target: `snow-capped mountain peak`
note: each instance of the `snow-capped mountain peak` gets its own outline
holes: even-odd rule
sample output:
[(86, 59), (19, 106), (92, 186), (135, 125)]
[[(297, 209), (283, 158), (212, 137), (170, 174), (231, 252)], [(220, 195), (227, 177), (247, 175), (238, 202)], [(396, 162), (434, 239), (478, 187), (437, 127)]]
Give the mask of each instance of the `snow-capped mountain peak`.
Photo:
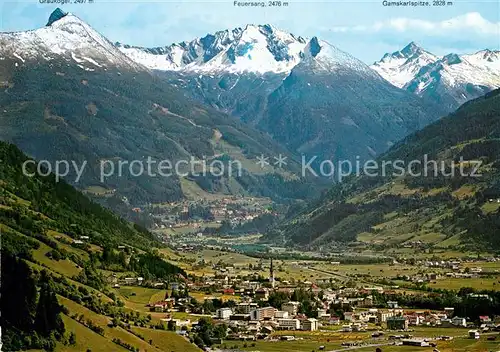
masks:
[(80, 68), (91, 71), (98, 68), (115, 67), (124, 67), (130, 69), (136, 69), (145, 70), (146, 68), (138, 64), (122, 53), (107, 39), (75, 15), (63, 11), (57, 8), (50, 16), (46, 26), (38, 29), (21, 32), (0, 33), (0, 57), (15, 57), (23, 62), (28, 61), (52, 60), (59, 59), (76, 62)]
[(423, 49), (413, 42), (401, 50), (390, 54), (385, 54), (381, 60), (374, 63), (371, 67), (392, 84), (421, 96), (429, 96), (437, 100), (442, 104), (447, 104), (450, 110), (455, 108), (466, 101), (485, 93), (490, 90), (500, 86), (500, 52), (487, 49), (468, 55), (460, 55), (453, 53), (448, 54), (440, 58)]
[(290, 71), (300, 60), (300, 54), (307, 42), (304, 38), (288, 33), (268, 24), (262, 25), (249, 24), (243, 28), (219, 31), (213, 34), (208, 34), (204, 37), (195, 39), (189, 42), (183, 42), (164, 47), (150, 48), (134, 47), (117, 43), (117, 47), (124, 53), (134, 60), (152, 69), (168, 71), (205, 72), (250, 72), (261, 73), (270, 72), (281, 73)]
[(376, 71), (384, 78), (397, 87), (401, 88), (414, 78), (421, 68), (436, 61), (439, 58), (426, 51), (412, 41), (406, 46), (402, 50), (391, 53), (386, 53), (380, 61), (374, 63), (371, 67)]

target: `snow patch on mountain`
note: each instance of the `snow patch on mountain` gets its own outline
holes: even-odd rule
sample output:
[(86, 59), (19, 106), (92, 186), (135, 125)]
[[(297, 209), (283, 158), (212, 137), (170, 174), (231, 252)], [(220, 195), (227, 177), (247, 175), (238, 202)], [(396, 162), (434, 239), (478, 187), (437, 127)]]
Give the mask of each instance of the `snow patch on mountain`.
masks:
[(315, 73), (333, 72), (340, 69), (350, 69), (358, 71), (366, 71), (373, 75), (371, 71), (366, 64), (357, 59), (327, 42), (319, 39), (317, 37), (313, 37), (308, 43), (301, 54), (302, 60), (301, 66), (306, 66)]
[(423, 68), (414, 79), (404, 87), (420, 95), (428, 86), (435, 84), (440, 83), (447, 85), (450, 89), (466, 85), (470, 85), (486, 87), (493, 89), (500, 86), (500, 53), (487, 50), (484, 50), (474, 54), (459, 56), (455, 54), (449, 54)]

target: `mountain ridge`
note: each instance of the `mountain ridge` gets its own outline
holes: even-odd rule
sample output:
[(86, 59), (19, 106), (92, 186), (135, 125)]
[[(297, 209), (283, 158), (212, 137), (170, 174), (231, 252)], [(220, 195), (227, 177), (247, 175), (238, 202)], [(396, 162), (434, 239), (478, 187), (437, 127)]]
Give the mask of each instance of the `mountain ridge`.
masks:
[(465, 54), (459, 55), (452, 53), (439, 57), (423, 49), (412, 41), (403, 49), (390, 54), (386, 53), (381, 60), (374, 63), (370, 66), (389, 82), (416, 95), (429, 98), (445, 106), (450, 112), (468, 100), (478, 97), (493, 89), (500, 87), (500, 51), (486, 49), (480, 50), (472, 54)]
[(200, 38), (173, 44), (164, 47), (148, 48), (117, 43), (116, 44), (119, 49), (131, 58), (152, 69), (177, 71), (214, 72), (224, 70), (231, 72), (238, 72), (249, 71), (261, 73), (270, 72), (280, 73), (289, 71), (299, 60), (299, 54), (307, 42), (304, 38), (288, 33), (268, 24), (262, 25), (247, 24), (244, 28), (240, 27), (218, 31)]

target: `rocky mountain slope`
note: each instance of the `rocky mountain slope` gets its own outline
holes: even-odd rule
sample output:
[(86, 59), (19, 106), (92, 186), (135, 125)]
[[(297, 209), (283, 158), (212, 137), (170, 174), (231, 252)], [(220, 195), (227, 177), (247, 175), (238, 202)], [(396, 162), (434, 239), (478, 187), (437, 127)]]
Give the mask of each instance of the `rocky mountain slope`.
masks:
[(362, 62), (324, 41), (313, 37), (303, 51), (301, 62), (295, 66), (281, 84), (267, 99), (266, 111), (257, 126), (266, 131), (290, 148), (308, 156), (318, 156), (317, 161), (330, 160), (337, 162), (341, 160), (368, 159), (383, 152), (399, 139), (414, 131), (423, 127), (439, 117), (439, 108), (426, 105), (423, 101), (389, 84)]
[(119, 48), (132, 59), (153, 69), (161, 71), (160, 76), (186, 91), (196, 99), (234, 116), (262, 130), (297, 153), (315, 155), (322, 159), (354, 158), (359, 155), (363, 159), (381, 153), (400, 138), (438, 118), (444, 111), (438, 106), (393, 87), (362, 62), (324, 41), (314, 38), (309, 40), (284, 32), (269, 25), (250, 25), (242, 29), (226, 30), (198, 39), (161, 48), (146, 49), (118, 44)]
[[(342, 184), (334, 186), (328, 195), (295, 218), (270, 233), (268, 239), (287, 243), (327, 248), (348, 245), (359, 250), (383, 250), (388, 253), (408, 255), (415, 250), (430, 250), (471, 248), (491, 251), (498, 250), (498, 237), (500, 226), (500, 90), (496, 90), (465, 104), (454, 113), (409, 136), (379, 158), (377, 172), (370, 170), (364, 176), (352, 177)], [(382, 162), (390, 162), (383, 176)]]
[(370, 66), (392, 84), (420, 96), (429, 98), (444, 106), (451, 111), (467, 101), (482, 95), (493, 89), (500, 87), (500, 52), (486, 49), (467, 55), (448, 54), (443, 57), (436, 56), (423, 49), (413, 42), (401, 50), (390, 54), (385, 54), (381, 60)]

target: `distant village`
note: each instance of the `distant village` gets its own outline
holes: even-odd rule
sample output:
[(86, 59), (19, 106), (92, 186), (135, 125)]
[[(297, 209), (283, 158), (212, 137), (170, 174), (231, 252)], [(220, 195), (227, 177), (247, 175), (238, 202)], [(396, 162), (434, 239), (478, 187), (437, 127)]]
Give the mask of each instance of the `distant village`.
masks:
[(236, 226), (251, 221), (261, 215), (271, 213), (271, 200), (264, 198), (229, 196), (211, 200), (203, 199), (195, 201), (189, 200), (185, 200), (157, 205), (151, 205), (145, 210), (136, 207), (132, 210), (136, 212), (149, 211), (154, 222), (153, 229), (181, 228), (187, 226), (203, 229), (207, 223), (221, 224), (225, 221), (232, 226)]

